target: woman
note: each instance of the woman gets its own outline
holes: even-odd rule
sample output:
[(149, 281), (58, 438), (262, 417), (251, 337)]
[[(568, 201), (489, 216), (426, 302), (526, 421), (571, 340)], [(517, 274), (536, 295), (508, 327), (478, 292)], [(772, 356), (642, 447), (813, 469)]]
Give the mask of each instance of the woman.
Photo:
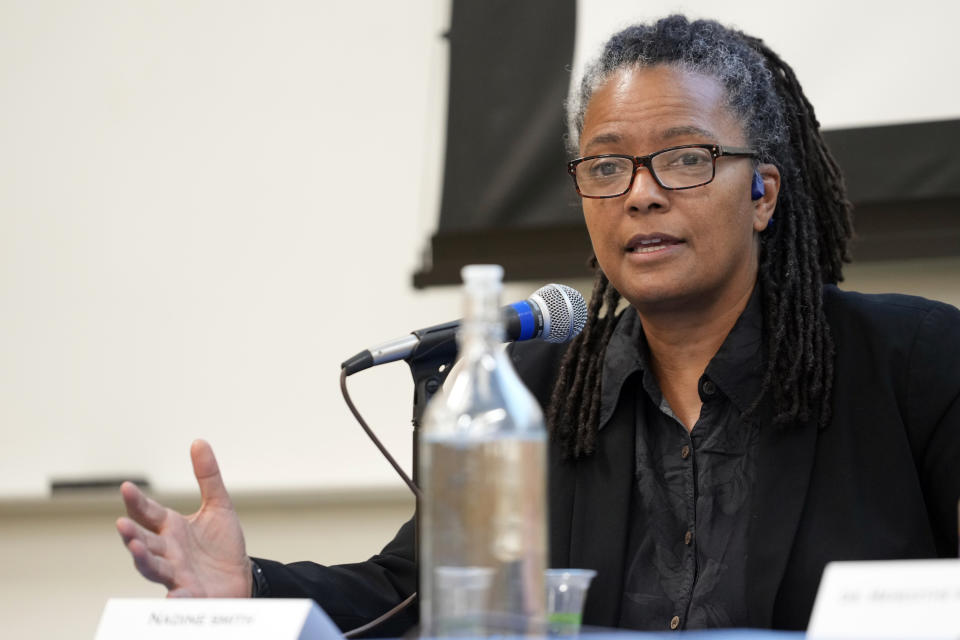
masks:
[[(511, 351), (519, 373), (546, 407), (552, 432), (550, 504), (551, 564), (597, 569), (583, 618), (586, 624), (652, 629), (742, 626), (804, 629), (824, 564), (831, 560), (954, 556), (960, 477), (952, 470), (960, 452), (960, 312), (946, 305), (906, 296), (865, 296), (836, 290), (851, 231), (842, 179), (819, 134), (817, 121), (790, 68), (759, 41), (711, 22), (672, 17), (617, 33), (588, 72), (570, 109), (572, 145), (578, 157), (568, 167), (580, 194), (599, 270), (587, 327), (571, 347), (526, 343)], [(205, 506), (189, 520), (152, 502), (128, 484), (122, 489), (130, 517), (117, 525), (141, 572), (179, 595), (263, 595), (314, 597), (346, 629), (391, 609), (414, 589), (413, 536), (409, 522), (381, 555), (358, 565), (327, 567), (247, 559), (240, 529), (208, 446), (198, 442), (192, 452)], [(412, 606), (376, 634), (401, 633), (416, 614)]]

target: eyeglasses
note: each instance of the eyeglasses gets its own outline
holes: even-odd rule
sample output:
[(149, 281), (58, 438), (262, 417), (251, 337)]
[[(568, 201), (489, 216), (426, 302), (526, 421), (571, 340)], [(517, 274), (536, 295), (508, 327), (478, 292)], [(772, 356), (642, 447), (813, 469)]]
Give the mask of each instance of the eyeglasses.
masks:
[(615, 154), (594, 155), (576, 159), (568, 163), (567, 169), (574, 181), (576, 189), (580, 196), (588, 198), (614, 198), (626, 193), (631, 189), (637, 169), (645, 166), (659, 186), (671, 190), (688, 189), (709, 184), (715, 178), (716, 158), (723, 156), (758, 157), (753, 149), (707, 144), (696, 144), (671, 147), (646, 156), (634, 156)]

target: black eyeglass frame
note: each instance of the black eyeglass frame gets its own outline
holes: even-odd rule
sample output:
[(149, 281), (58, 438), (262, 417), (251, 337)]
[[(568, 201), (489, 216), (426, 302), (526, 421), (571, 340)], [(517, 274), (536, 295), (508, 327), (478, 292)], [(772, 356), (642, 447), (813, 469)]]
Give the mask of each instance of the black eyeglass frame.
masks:
[[(716, 162), (719, 157), (726, 156), (758, 158), (758, 154), (754, 149), (713, 144), (689, 144), (669, 147), (645, 156), (633, 156), (625, 154), (604, 154), (588, 156), (575, 159), (567, 163), (567, 171), (573, 179), (575, 188), (578, 194), (583, 198), (601, 199), (619, 197), (629, 192), (632, 187), (637, 171), (641, 167), (645, 167), (660, 187), (669, 190), (681, 190), (694, 188), (706, 185), (714, 180), (716, 173)], [(685, 148), (701, 148), (711, 151), (712, 169), (710, 178), (698, 184), (682, 187), (672, 187), (664, 185), (652, 166), (652, 159), (661, 154)], [(616, 194), (600, 196), (585, 195), (581, 192), (576, 175), (576, 167), (583, 162), (601, 158), (621, 158), (631, 160), (633, 164), (633, 168), (628, 185), (622, 192)]]

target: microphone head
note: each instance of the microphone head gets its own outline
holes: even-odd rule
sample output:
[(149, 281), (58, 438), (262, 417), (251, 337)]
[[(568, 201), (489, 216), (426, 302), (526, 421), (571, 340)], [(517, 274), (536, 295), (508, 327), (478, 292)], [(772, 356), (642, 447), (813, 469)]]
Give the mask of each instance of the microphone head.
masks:
[(543, 319), (543, 329), (540, 337), (547, 342), (558, 343), (564, 343), (576, 337), (585, 326), (587, 317), (587, 307), (583, 297), (578, 291), (568, 286), (560, 284), (548, 284), (534, 292), (530, 299), (540, 308)]

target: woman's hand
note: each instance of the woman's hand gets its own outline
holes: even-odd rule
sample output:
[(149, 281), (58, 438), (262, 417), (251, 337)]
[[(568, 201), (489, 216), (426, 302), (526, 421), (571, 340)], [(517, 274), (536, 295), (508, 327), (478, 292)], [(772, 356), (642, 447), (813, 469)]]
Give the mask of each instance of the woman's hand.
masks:
[(190, 451), (195, 475), (200, 489), (202, 502), (199, 510), (192, 515), (184, 516), (150, 499), (132, 483), (124, 482), (121, 491), (128, 515), (117, 520), (116, 527), (133, 558), (136, 568), (144, 577), (167, 587), (169, 597), (250, 597), (252, 590), (252, 573), (238, 516), (226, 491), (212, 448), (203, 440), (193, 441)]

